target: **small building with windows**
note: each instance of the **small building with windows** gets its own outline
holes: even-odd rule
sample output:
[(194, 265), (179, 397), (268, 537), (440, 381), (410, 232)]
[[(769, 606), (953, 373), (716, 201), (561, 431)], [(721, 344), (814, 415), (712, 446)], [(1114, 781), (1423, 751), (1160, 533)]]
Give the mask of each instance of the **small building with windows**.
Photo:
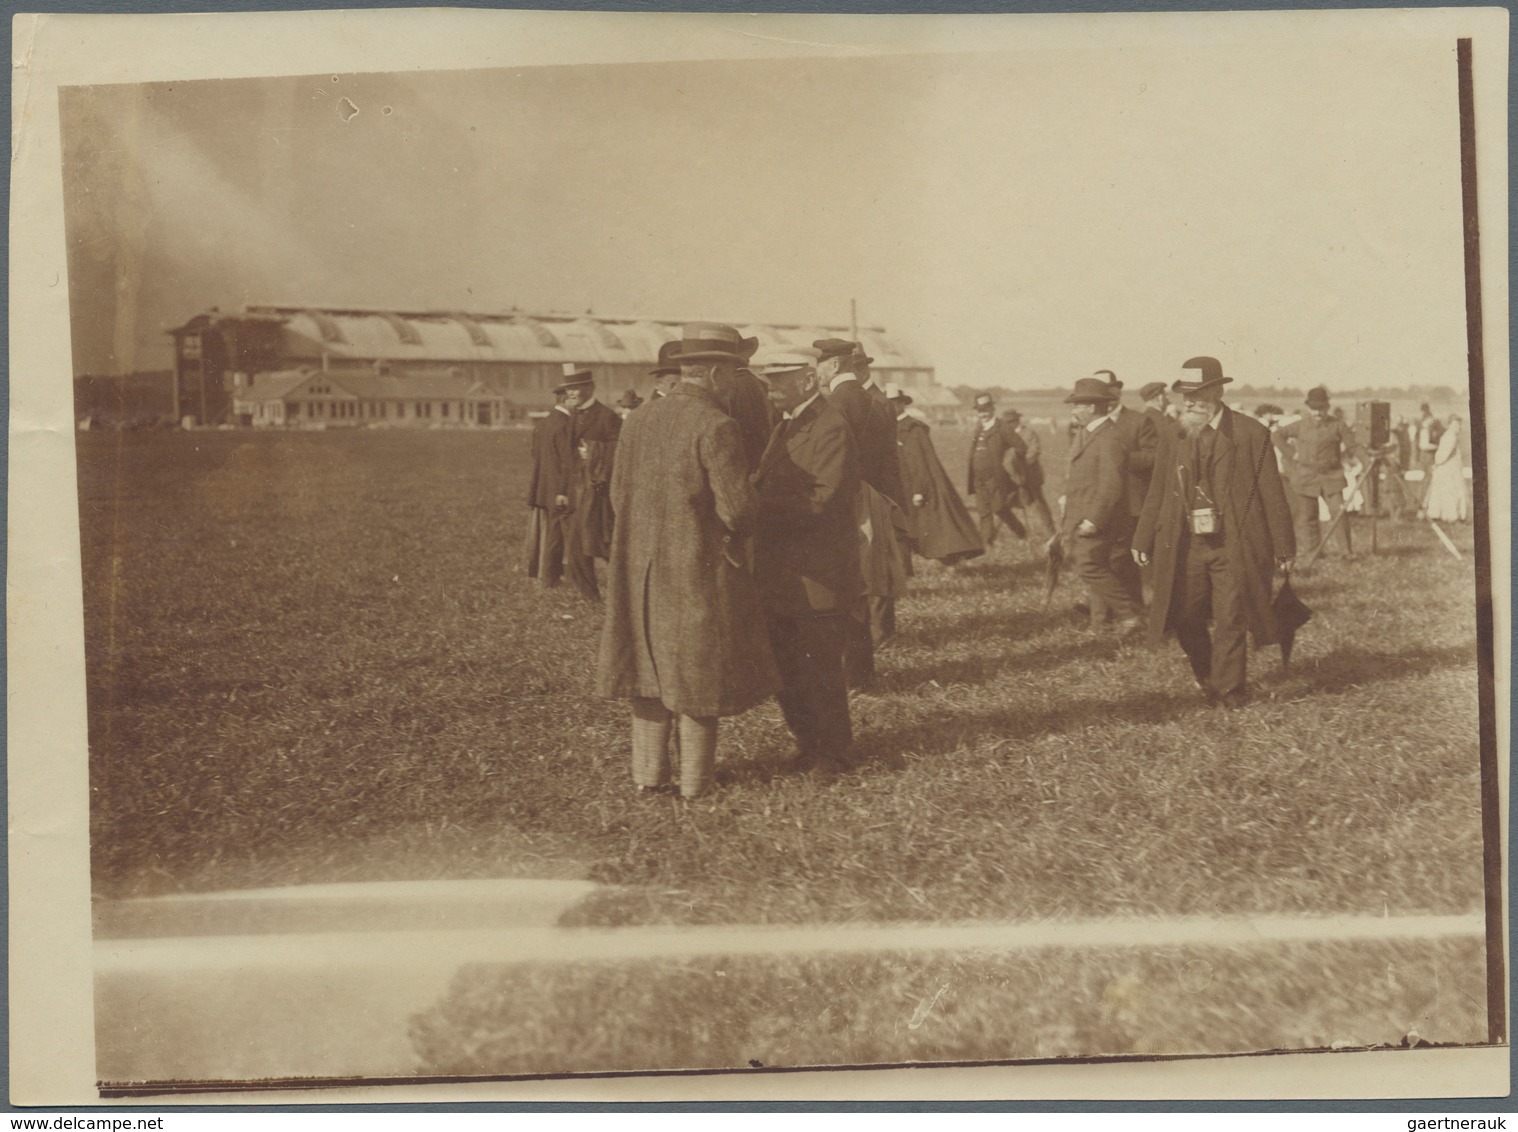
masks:
[[(492, 313), (255, 305), (232, 311), (210, 308), (167, 332), (175, 342), (173, 418), (203, 425), (240, 424), (256, 427), (427, 426), (498, 427), (549, 407), (566, 362), (592, 369), (602, 398), (611, 402), (631, 387), (646, 397), (660, 345), (679, 336), (684, 320), (617, 318), (509, 311)], [(860, 327), (855, 336), (873, 358), (877, 379), (914, 390), (933, 387), (933, 369), (878, 327)], [(766, 347), (809, 345), (815, 339), (851, 335), (847, 326), (748, 323), (737, 328)]]

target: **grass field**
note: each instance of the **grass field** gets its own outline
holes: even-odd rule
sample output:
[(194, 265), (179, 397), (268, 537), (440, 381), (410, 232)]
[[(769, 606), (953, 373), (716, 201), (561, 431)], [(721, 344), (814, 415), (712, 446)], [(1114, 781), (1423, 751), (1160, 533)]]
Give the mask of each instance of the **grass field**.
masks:
[[(1175, 646), (1156, 652), (1086, 635), (1066, 613), (1072, 582), (1044, 610), (1035, 556), (1005, 541), (975, 567), (955, 573), (925, 565), (899, 611), (901, 639), (879, 657), (879, 689), (853, 698), (862, 768), (831, 784), (776, 773), (791, 746), (773, 704), (724, 724), (718, 792), (694, 806), (637, 797), (629, 784), (626, 707), (591, 695), (599, 610), (564, 589), (544, 593), (519, 573), (525, 432), (88, 433), (78, 436), (89, 685), (95, 889), (111, 895), (370, 878), (584, 876), (619, 886), (573, 913), (576, 923), (818, 921), (1293, 912), (1470, 912), (1481, 905), (1472, 562), (1448, 556), (1426, 526), (1381, 524), (1381, 555), (1322, 567), (1299, 588), (1316, 613), (1284, 678), (1273, 648), (1252, 659), (1260, 702), (1237, 714), (1203, 710)], [(946, 466), (961, 472), (961, 438), (939, 432)]]

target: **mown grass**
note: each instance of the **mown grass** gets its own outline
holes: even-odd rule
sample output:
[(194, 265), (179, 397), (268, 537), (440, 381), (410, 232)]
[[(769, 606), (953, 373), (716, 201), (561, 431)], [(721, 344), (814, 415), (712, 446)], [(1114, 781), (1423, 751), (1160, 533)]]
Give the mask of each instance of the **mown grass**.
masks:
[(412, 1019), (411, 1036), (422, 1075), (456, 1076), (853, 1065), (1185, 1054), (1465, 1043), (1484, 1038), (1482, 963), (1479, 941), (1291, 944), (1265, 949), (1205, 947), (1036, 951), (1017, 955), (924, 953), (832, 956), (701, 957), (697, 959), (468, 967), (459, 972), (441, 1001)]
[[(1381, 556), (1322, 567), (1298, 589), (1318, 615), (1299, 637), (1291, 674), (1280, 677), (1274, 648), (1253, 659), (1261, 702), (1236, 714), (1203, 709), (1175, 646), (1156, 652), (1086, 635), (1064, 609), (1077, 593), (1069, 581), (1046, 611), (1035, 556), (1007, 541), (966, 571), (923, 567), (899, 610), (900, 639), (878, 658), (879, 688), (853, 700), (863, 766), (832, 784), (777, 773), (791, 746), (773, 704), (723, 724), (719, 792), (695, 805), (636, 797), (629, 782), (626, 706), (595, 699), (591, 679), (601, 612), (566, 588), (545, 593), (520, 574), (525, 432), (350, 432), (313, 433), (82, 434), (78, 437), (87, 634), (95, 889), (110, 895), (316, 881), (522, 875), (589, 876), (619, 888), (572, 913), (573, 922), (774, 922), (1175, 913), (1470, 911), (1481, 903), (1473, 591), (1471, 559), (1453, 560), (1425, 526), (1381, 524)], [(934, 430), (951, 475), (963, 470), (959, 438)]]

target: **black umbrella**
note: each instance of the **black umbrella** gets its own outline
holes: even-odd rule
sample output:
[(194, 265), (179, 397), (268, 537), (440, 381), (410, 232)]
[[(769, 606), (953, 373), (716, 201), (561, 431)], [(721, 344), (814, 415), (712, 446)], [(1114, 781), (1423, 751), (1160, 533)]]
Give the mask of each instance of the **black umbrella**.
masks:
[(1273, 599), (1272, 607), (1279, 629), (1279, 641), (1283, 670), (1288, 668), (1296, 632), (1311, 619), (1312, 611), (1297, 597), (1287, 577)]

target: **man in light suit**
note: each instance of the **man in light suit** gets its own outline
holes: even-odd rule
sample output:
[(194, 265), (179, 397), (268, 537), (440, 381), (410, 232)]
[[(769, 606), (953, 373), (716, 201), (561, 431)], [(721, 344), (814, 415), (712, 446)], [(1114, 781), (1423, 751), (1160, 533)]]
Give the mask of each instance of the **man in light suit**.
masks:
[(864, 590), (860, 566), (860, 533), (854, 516), (861, 475), (855, 438), (844, 417), (823, 395), (814, 350), (765, 351), (755, 356), (750, 368), (766, 383), (770, 400), (781, 416), (754, 476), (760, 504), (754, 568), (781, 683), (778, 701), (799, 748), (794, 769), (830, 774), (849, 769), (852, 737), (843, 655), (848, 621)]
[(1112, 569), (1114, 546), (1120, 542), (1126, 555), (1132, 530), (1127, 501), (1128, 479), (1128, 449), (1114, 419), (1118, 403), (1108, 382), (1095, 377), (1078, 380), (1071, 395), (1066, 398), (1078, 427), (1074, 437), (1067, 476), (1065, 509), (1060, 537), (1075, 568), (1089, 590), (1092, 630), (1099, 629), (1108, 611), (1113, 615), (1119, 636), (1131, 636), (1142, 627), (1142, 605)]

